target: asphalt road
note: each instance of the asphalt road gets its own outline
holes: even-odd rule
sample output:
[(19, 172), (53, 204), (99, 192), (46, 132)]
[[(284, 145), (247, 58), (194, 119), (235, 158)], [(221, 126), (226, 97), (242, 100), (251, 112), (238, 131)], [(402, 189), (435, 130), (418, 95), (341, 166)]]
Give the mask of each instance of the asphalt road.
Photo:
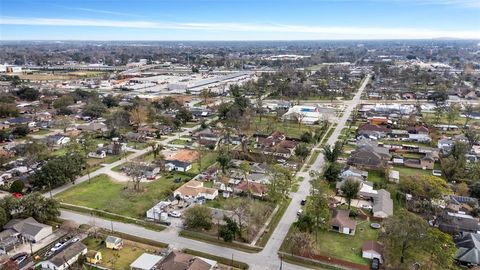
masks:
[[(308, 172), (303, 172), (300, 170), (296, 177), (304, 177), (297, 193), (291, 193), (292, 201), (279, 223), (272, 234), (266, 246), (261, 252), (253, 254), (185, 238), (178, 236), (176, 229), (172, 227), (160, 232), (152, 231), (135, 225), (106, 220), (82, 214), (61, 210), (61, 218), (68, 219), (81, 223), (88, 224), (107, 229), (111, 229), (112, 225), (114, 230), (144, 238), (167, 243), (172, 247), (177, 249), (188, 248), (211, 254), (229, 258), (233, 257), (236, 260), (248, 263), (252, 269), (280, 269), (281, 261), (277, 254), (290, 228), (295, 221), (297, 212), (301, 208), (300, 201), (308, 196), (311, 187), (310, 183), (311, 177)], [(368, 75), (361, 85), (353, 99), (349, 101), (345, 101), (346, 107), (342, 117), (339, 120), (331, 136), (327, 141), (327, 144), (332, 145), (336, 142), (350, 115), (353, 110), (360, 102), (361, 95), (371, 77)], [(311, 170), (320, 171), (324, 163), (323, 155), (319, 155), (311, 167)], [(118, 161), (91, 174), (97, 175), (124, 162)], [(305, 268), (283, 262), (282, 269), (305, 269)], [(133, 158), (149, 151), (143, 149), (142, 151), (129, 156)], [(168, 140), (169, 142), (183, 135), (188, 134), (188, 130)], [(70, 186), (59, 188), (63, 191)], [(82, 181), (86, 181), (88, 178), (82, 177)]]

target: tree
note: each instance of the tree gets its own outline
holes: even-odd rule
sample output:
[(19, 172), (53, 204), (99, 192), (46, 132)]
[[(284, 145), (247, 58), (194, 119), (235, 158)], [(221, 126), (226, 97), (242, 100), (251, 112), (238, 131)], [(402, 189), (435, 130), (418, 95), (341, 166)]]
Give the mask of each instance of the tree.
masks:
[(274, 202), (279, 202), (285, 199), (288, 195), (293, 183), (293, 177), (291, 171), (287, 168), (277, 164), (272, 166), (268, 168), (268, 174), (270, 177), (270, 182), (268, 185), (268, 199)]
[(12, 193), (21, 193), (25, 187), (24, 183), (23, 182), (19, 180), (15, 180), (10, 186), (9, 191)]
[(22, 99), (29, 101), (33, 101), (38, 100), (38, 99), (40, 96), (40, 92), (37, 90), (33, 88), (29, 87), (21, 87), (16, 93), (17, 96)]
[(35, 187), (44, 188), (46, 187), (51, 188), (62, 185), (68, 182), (74, 182), (76, 178), (81, 172), (83, 168), (85, 163), (85, 159), (80, 155), (76, 153), (71, 153), (66, 155), (58, 157), (53, 158), (49, 160), (42, 166), (40, 170), (36, 171), (33, 177), (33, 184)]
[(235, 220), (225, 216), (224, 220), (226, 224), (224, 225), (220, 225), (219, 230), (219, 236), (226, 242), (232, 242), (235, 238), (236, 235), (240, 233), (240, 229)]
[(443, 172), (447, 180), (452, 181), (462, 181), (465, 177), (466, 160), (465, 156), (468, 152), (468, 147), (465, 143), (458, 141), (454, 145), (447, 155), (441, 156), (440, 160), (440, 164)]
[(115, 107), (118, 106), (119, 102), (118, 99), (111, 94), (109, 94), (103, 98), (102, 103), (109, 108)]
[(192, 112), (187, 109), (183, 107), (179, 109), (175, 116), (175, 119), (177, 119), (183, 124), (184, 124), (192, 120), (193, 118)]
[(438, 199), (449, 192), (449, 187), (445, 180), (441, 178), (431, 175), (424, 175), (422, 176), (411, 176), (402, 178), (399, 186), (400, 190), (406, 193), (410, 194), (415, 197), (423, 199)]
[(341, 189), (342, 193), (346, 200), (348, 204), (348, 209), (350, 209), (352, 199), (356, 198), (357, 195), (360, 189), (360, 183), (352, 179), (347, 179), (343, 184), (341, 187)]
[(308, 132), (305, 132), (301, 135), (300, 140), (305, 143), (309, 143), (313, 141), (313, 138), (312, 133), (307, 131)]
[(419, 254), (418, 252), (420, 245), (425, 238), (428, 226), (426, 222), (420, 217), (401, 208), (394, 216), (390, 217), (384, 221), (384, 229), (380, 235), (381, 240), (385, 246), (385, 258), (388, 265), (393, 269), (402, 269), (406, 265), (417, 261)]
[(335, 162), (338, 158), (340, 156), (341, 150), (341, 144), (337, 142), (333, 148), (329, 145), (327, 144), (323, 146), (323, 151), (325, 158), (328, 162)]
[(69, 106), (74, 104), (75, 102), (74, 98), (70, 95), (64, 95), (62, 96), (53, 102), (53, 107), (57, 109), (57, 110), (61, 108), (65, 108)]
[(5, 117), (15, 117), (19, 115), (19, 111), (15, 104), (1, 103), (0, 106), (0, 117), (4, 118)]
[(310, 252), (314, 249), (313, 240), (310, 234), (305, 232), (302, 232), (297, 230), (292, 233), (292, 235), (290, 238), (291, 248), (291, 252), (293, 256), (295, 252), (298, 255), (303, 255), (308, 252)]
[(145, 106), (140, 104), (140, 105), (133, 109), (130, 113), (130, 122), (137, 128), (145, 124), (148, 118), (148, 112)]
[[(248, 176), (250, 172), (251, 168), (248, 162), (243, 162), (240, 164), (240, 168), (243, 174), (244, 180), (245, 181), (247, 182), (247, 188), (249, 189), (249, 183)], [(249, 197), (250, 195), (250, 190), (248, 192)]]
[(461, 183), (459, 183), (456, 188), (456, 194), (460, 196), (469, 196), (469, 189), (467, 184), (463, 182)]
[(20, 126), (16, 126), (12, 131), (12, 134), (19, 137), (25, 137), (30, 131), (29, 127), (26, 125), (18, 125)]
[(225, 209), (231, 211), (232, 213), (232, 217), (236, 217), (234, 218), (238, 221), (239, 233), (238, 231), (239, 237), (242, 237), (242, 234), (245, 228), (244, 225), (246, 222), (248, 225), (248, 218), (250, 215), (252, 210), (250, 206), (251, 206), (251, 200), (244, 198), (237, 198), (235, 199), (227, 200), (225, 204)]
[[(459, 114), (459, 109), (457, 105), (452, 104), (447, 110), (447, 116), (446, 114), (448, 124), (449, 126), (458, 118)], [(450, 129), (450, 127), (447, 128)]]
[(223, 173), (227, 172), (226, 171), (226, 169), (228, 169), (230, 165), (231, 159), (230, 155), (226, 152), (222, 150), (217, 157), (217, 159), (216, 159), (219, 164), (221, 168)]
[(428, 269), (450, 269), (453, 265), (454, 260), (457, 250), (455, 244), (451, 235), (442, 232), (436, 228), (428, 228), (425, 241), (420, 242), (422, 247), (426, 254), (428, 254)]
[(207, 207), (203, 205), (194, 205), (186, 210), (183, 215), (186, 224), (188, 228), (193, 229), (202, 229), (207, 230), (211, 229), (212, 225), (212, 219), (211, 210)]
[(302, 159), (300, 160), (305, 160), (308, 156), (310, 152), (309, 148), (305, 144), (301, 143), (295, 149), (295, 155)]
[(464, 134), (468, 141), (468, 143), (470, 147), (471, 148), (480, 141), (480, 134), (474, 129), (470, 127), (464, 130)]
[(2, 208), (4, 207), (0, 208), (0, 228), (2, 228), (9, 220), (9, 219), (6, 212), (4, 208)]
[(40, 192), (36, 192), (29, 195), (23, 197), (19, 200), (17, 200), (17, 205), (15, 205), (16, 209), (14, 217), (17, 218), (22, 218), (33, 217), (38, 221), (43, 223), (49, 220), (55, 220), (60, 214), (59, 208), (59, 204), (56, 200), (44, 197)]
[(339, 180), (339, 176), (341, 172), (341, 170), (340, 166), (336, 163), (328, 163), (328, 164), (324, 172), (323, 171), (323, 176), (328, 182), (333, 183)]
[(138, 162), (131, 162), (125, 166), (131, 179), (133, 184), (133, 188), (135, 191), (139, 191), (140, 189), (140, 184), (143, 176), (142, 165)]
[(90, 99), (87, 103), (83, 110), (83, 115), (92, 117), (93, 118), (98, 118), (102, 116), (107, 112), (107, 107), (97, 99)]

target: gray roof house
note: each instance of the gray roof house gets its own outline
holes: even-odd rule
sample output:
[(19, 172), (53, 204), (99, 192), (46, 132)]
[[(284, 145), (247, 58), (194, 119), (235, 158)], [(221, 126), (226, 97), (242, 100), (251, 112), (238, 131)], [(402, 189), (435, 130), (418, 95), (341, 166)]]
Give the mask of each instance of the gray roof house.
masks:
[(377, 195), (374, 199), (373, 207), (372, 211), (374, 217), (385, 218), (389, 217), (389, 216), (393, 215), (393, 202), (392, 200), (389, 192), (383, 189), (381, 189), (377, 191)]
[(474, 233), (468, 233), (460, 238), (455, 240), (455, 243), (458, 250), (455, 256), (455, 260), (459, 263), (463, 265), (472, 266), (476, 266), (480, 265), (480, 234)]
[(18, 233), (25, 239), (33, 242), (37, 242), (52, 234), (52, 227), (38, 222), (34, 218), (30, 217), (25, 219), (14, 219), (8, 222), (4, 227), (5, 230), (10, 230), (14, 231)]
[(62, 270), (67, 269), (78, 260), (81, 255), (86, 255), (87, 251), (87, 247), (79, 241), (72, 244), (64, 248), (60, 251), (48, 259), (40, 263), (42, 269), (47, 269)]

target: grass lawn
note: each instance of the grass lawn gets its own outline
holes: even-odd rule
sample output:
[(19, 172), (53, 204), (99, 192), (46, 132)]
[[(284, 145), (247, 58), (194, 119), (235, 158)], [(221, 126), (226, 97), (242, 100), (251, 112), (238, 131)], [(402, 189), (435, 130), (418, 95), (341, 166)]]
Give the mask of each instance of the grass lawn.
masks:
[(107, 249), (104, 243), (102, 243), (103, 239), (86, 238), (83, 242), (88, 248), (88, 250), (93, 250), (100, 251), (102, 255), (102, 260), (98, 265), (112, 269), (129, 269), (132, 262), (136, 260), (139, 256), (146, 252), (153, 252), (154, 247), (149, 248), (143, 247), (142, 248), (124, 243), (123, 249), (119, 250), (115, 250)]
[(128, 141), (127, 146), (132, 148), (135, 149), (140, 149), (138, 150), (144, 149), (149, 146), (148, 145), (148, 144), (144, 142), (129, 142)]
[(107, 175), (100, 175), (92, 179), (91, 183), (84, 182), (73, 187), (55, 196), (61, 202), (92, 208), (135, 218), (141, 218), (145, 216), (145, 212), (155, 204), (170, 195), (172, 191), (183, 183), (174, 183), (174, 179), (180, 177), (186, 181), (190, 177), (176, 173), (173, 174), (169, 174), (151, 182), (141, 184), (141, 191), (133, 191), (130, 183), (121, 183), (112, 181)]
[(274, 131), (279, 131), (283, 133), (288, 137), (299, 139), (303, 133), (309, 131), (313, 133), (316, 127), (319, 127), (319, 125), (303, 125), (305, 124), (299, 125), (298, 123), (291, 121), (283, 121), (277, 120), (273, 117), (269, 116), (263, 116), (261, 122), (259, 117), (255, 117), (252, 123), (251, 128), (257, 133), (265, 135), (270, 135)]
[(49, 132), (53, 132), (51, 130), (47, 129), (40, 129), (39, 131), (31, 133), (31, 135), (45, 135), (51, 133)]
[(312, 165), (318, 157), (321, 152), (320, 150), (314, 150), (308, 162), (308, 165)]
[(369, 172), (368, 170), (368, 181), (369, 181), (373, 183), (381, 183), (386, 182), (386, 180), (384, 174), (382, 172), (370, 170)]
[(362, 264), (367, 264), (370, 262), (366, 259), (362, 258), (361, 253), (361, 249), (364, 241), (377, 239), (379, 231), (371, 228), (370, 226), (370, 222), (366, 221), (362, 221), (357, 227), (355, 235), (353, 236), (342, 234), (336, 232), (321, 230), (318, 231), (318, 242), (316, 243), (316, 247), (320, 254), (330, 256), (352, 262)]
[(191, 128), (196, 126), (200, 124), (197, 122), (188, 122), (185, 124), (181, 126), (184, 128)]
[(65, 147), (57, 149), (50, 153), (54, 157), (59, 157), (65, 155), (67, 153), (67, 149), (68, 148)]
[(216, 196), (218, 197), (213, 200), (207, 200), (205, 204), (207, 206), (213, 208), (220, 209), (224, 209), (224, 205), (227, 199), (222, 196)]
[(188, 145), (189, 143), (189, 141), (181, 139), (176, 139), (170, 142), (171, 144), (180, 145)]
[(203, 171), (215, 163), (218, 155), (218, 153), (213, 151), (209, 151), (211, 152), (204, 153), (204, 154), (201, 159), (201, 167), (198, 160), (192, 164), (192, 169), (187, 172), (190, 173), (197, 174)]
[(392, 169), (399, 171), (400, 173), (400, 179), (404, 178), (402, 177), (417, 176), (431, 176), (432, 174), (432, 170), (425, 170), (413, 168), (411, 168), (400, 166), (394, 166), (394, 168)]

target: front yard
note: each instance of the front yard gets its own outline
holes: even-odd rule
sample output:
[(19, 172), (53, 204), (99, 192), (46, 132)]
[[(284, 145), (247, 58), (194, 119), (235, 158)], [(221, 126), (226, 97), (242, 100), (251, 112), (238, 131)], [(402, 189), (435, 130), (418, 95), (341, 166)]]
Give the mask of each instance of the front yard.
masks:
[(123, 183), (112, 181), (108, 175), (100, 175), (92, 179), (90, 184), (87, 181), (77, 185), (55, 196), (60, 202), (92, 208), (131, 217), (136, 218), (140, 218), (144, 217), (146, 211), (158, 202), (172, 194), (172, 191), (179, 187), (184, 182), (178, 183), (173, 182), (177, 178), (181, 178), (188, 181), (189, 177), (181, 174), (173, 173), (164, 176), (157, 180), (146, 183), (141, 183), (141, 191), (133, 191), (131, 183)]
[(263, 116), (261, 121), (258, 116), (253, 119), (251, 126), (253, 132), (265, 135), (270, 135), (274, 131), (279, 131), (283, 133), (288, 137), (293, 138), (300, 139), (302, 134), (308, 131), (313, 132), (318, 125), (304, 125), (306, 124), (299, 125), (298, 123), (291, 121), (286, 121), (276, 120), (275, 117), (269, 116)]

